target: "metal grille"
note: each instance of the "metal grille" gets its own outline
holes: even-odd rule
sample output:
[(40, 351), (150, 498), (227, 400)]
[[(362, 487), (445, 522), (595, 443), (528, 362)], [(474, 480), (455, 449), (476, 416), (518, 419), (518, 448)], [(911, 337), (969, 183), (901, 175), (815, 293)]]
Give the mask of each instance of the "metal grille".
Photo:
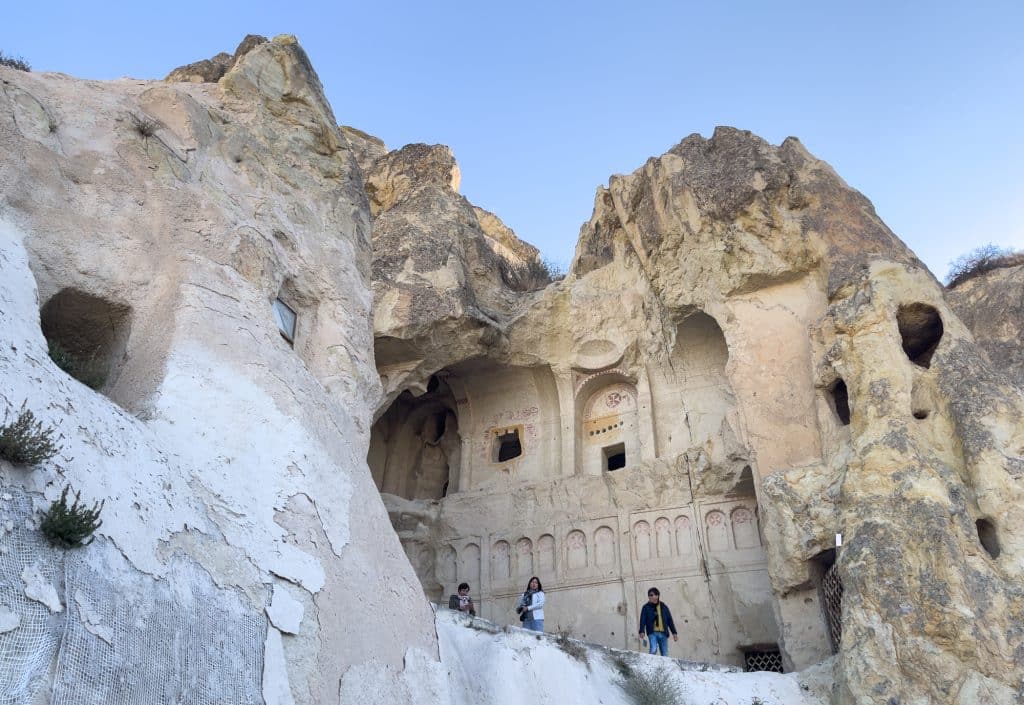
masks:
[(748, 651), (744, 653), (745, 661), (745, 672), (755, 672), (762, 671), (783, 673), (782, 657), (779, 650), (772, 650), (770, 651)]
[(827, 622), (832, 645), (833, 653), (838, 653), (842, 635), (842, 606), (843, 586), (837, 568), (837, 564), (833, 564), (824, 574), (821, 585), (822, 602)]

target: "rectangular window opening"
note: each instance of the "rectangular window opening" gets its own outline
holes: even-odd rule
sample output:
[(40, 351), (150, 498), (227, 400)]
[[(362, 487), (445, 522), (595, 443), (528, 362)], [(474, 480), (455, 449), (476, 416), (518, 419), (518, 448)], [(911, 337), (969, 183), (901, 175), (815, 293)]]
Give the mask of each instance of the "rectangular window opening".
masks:
[(294, 345), (295, 336), (297, 321), (297, 315), (295, 311), (286, 304), (280, 298), (276, 298), (272, 305), (274, 315), (279, 331), (282, 336), (290, 345)]
[(602, 452), (604, 460), (605, 469), (608, 471), (614, 471), (626, 467), (626, 455), (624, 443), (619, 443), (614, 445), (603, 448)]
[(519, 426), (514, 428), (495, 430), (492, 442), (492, 462), (503, 462), (517, 458), (521, 456), (523, 452)]

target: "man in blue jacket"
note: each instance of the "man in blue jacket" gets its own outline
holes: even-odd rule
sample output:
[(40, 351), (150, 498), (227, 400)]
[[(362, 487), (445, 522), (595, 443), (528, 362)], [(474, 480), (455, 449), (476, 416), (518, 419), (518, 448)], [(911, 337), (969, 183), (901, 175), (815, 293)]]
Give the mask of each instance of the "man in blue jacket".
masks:
[(641, 610), (640, 616), (639, 637), (642, 643), (645, 637), (649, 642), (649, 653), (654, 654), (657, 649), (663, 657), (668, 655), (668, 635), (671, 634), (674, 641), (678, 641), (678, 634), (668, 606), (660, 601), (660, 591), (655, 587), (651, 587), (648, 591), (648, 603), (644, 604)]

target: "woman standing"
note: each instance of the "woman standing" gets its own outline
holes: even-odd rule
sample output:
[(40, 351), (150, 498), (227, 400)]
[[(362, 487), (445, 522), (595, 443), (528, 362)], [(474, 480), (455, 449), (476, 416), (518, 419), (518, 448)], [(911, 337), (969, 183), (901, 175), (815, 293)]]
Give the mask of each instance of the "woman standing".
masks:
[(527, 589), (521, 596), (517, 604), (516, 611), (518, 613), (525, 629), (541, 632), (544, 630), (544, 616), (543, 607), (545, 603), (545, 596), (539, 578), (535, 576), (528, 581)]

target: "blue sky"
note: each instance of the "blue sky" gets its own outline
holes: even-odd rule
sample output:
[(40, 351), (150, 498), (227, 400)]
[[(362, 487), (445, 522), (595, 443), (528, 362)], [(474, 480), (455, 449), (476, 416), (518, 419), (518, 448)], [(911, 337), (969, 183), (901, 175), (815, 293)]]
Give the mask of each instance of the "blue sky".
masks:
[(297, 35), (317, 69), (339, 121), (382, 137), (391, 149), (412, 142), (450, 144), (463, 171), (462, 190), (473, 202), (492, 211), (551, 258), (565, 263), (571, 258), (580, 225), (590, 217), (595, 189), (613, 173), (630, 172), (694, 131), (708, 136), (720, 123), (751, 130), (776, 144), (792, 134), (872, 200), (883, 219), (942, 278), (952, 258), (985, 242), (1024, 249), (1024, 3), (1018, 2), (774, 2), (521, 2), (198, 3), (185, 0), (174, 3), (9, 3), (0, 26), (0, 50), (26, 58), (34, 68), (98, 79), (121, 77), (160, 78), (176, 66), (233, 49), (246, 33)]

